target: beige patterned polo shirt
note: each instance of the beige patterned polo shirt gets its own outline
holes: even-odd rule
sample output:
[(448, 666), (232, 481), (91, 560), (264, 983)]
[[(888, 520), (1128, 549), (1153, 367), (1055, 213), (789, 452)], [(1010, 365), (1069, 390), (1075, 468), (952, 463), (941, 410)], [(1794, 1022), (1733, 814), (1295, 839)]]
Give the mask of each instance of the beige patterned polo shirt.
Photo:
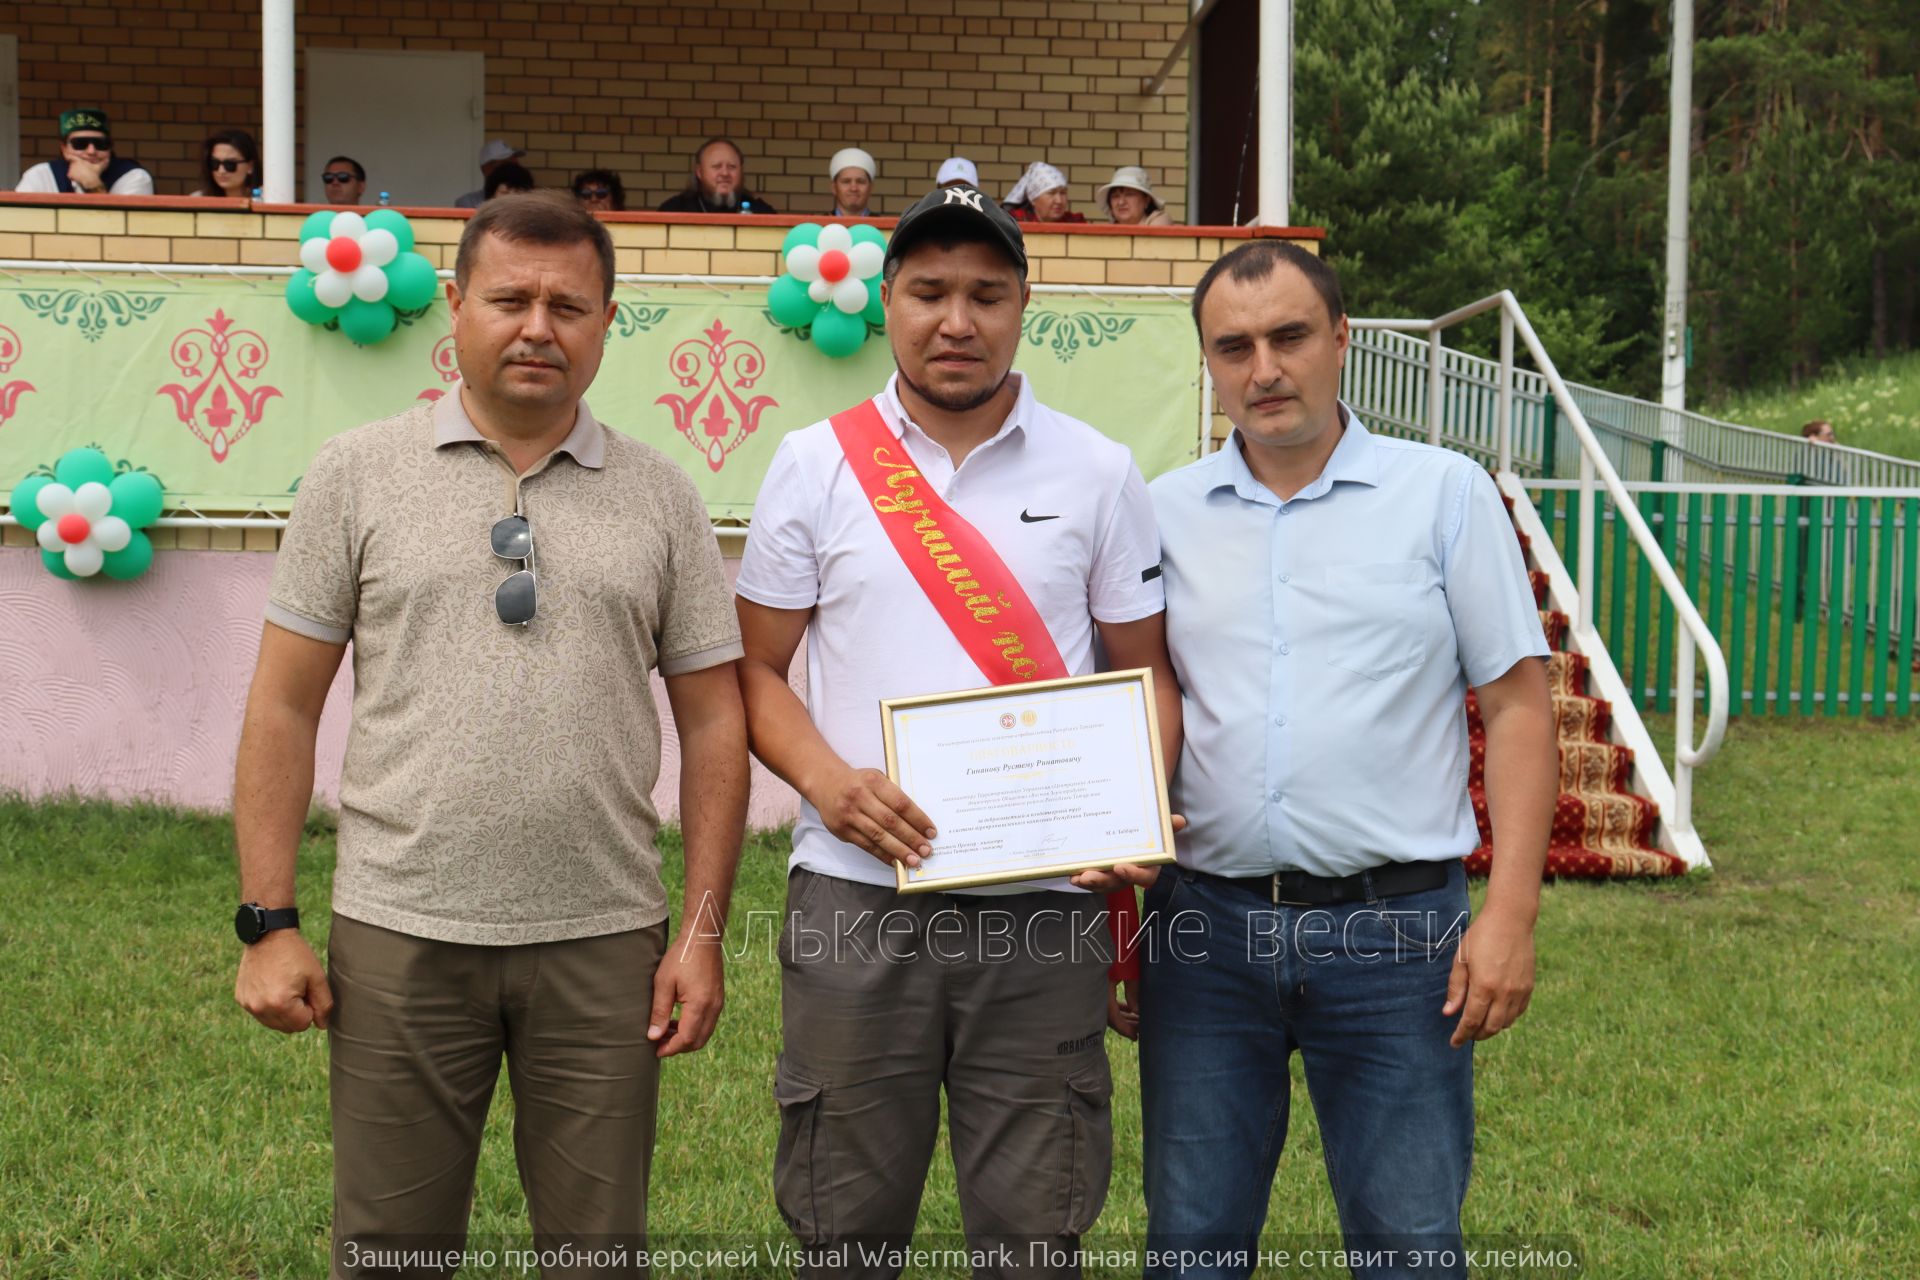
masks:
[[(343, 773), (334, 910), (366, 923), (436, 940), (498, 945), (571, 939), (651, 926), (667, 916), (651, 794), (659, 769), (662, 734), (648, 673), (671, 677), (728, 662), (742, 654), (734, 608), (706, 511), (692, 481), (660, 451), (602, 427), (582, 402), (573, 431), (551, 455), (521, 477), (468, 420), (457, 387), (435, 403), (338, 435), (321, 448), (302, 480), (275, 569), (266, 618), (281, 628), (335, 644), (351, 639), (355, 688)], [(519, 566), (491, 554), (490, 526), (515, 510), (516, 496), (533, 532), (538, 611), (527, 627), (500, 623), (491, 598), (496, 585)]]

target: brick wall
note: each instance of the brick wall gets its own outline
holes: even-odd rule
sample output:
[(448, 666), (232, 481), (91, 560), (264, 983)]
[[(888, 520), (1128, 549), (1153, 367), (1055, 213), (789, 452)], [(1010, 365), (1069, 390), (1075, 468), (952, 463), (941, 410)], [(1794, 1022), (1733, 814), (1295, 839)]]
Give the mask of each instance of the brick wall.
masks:
[[(486, 56), (486, 132), (524, 145), (538, 179), (555, 186), (585, 167), (620, 171), (633, 207), (651, 207), (684, 184), (692, 148), (710, 134), (733, 134), (748, 151), (748, 183), (786, 211), (830, 209), (824, 168), (840, 145), (864, 145), (880, 163), (875, 207), (894, 212), (930, 184), (937, 162), (955, 150), (977, 161), (984, 186), (1001, 195), (1030, 160), (1044, 158), (1067, 173), (1077, 208), (1094, 217), (1093, 190), (1120, 164), (1144, 164), (1176, 220), (1184, 215), (1188, 132), (1185, 59), (1151, 99), (1139, 93), (1185, 26), (1186, 4), (1017, 0), (712, 0), (678, 5), (475, 3), (387, 6), (364, 0), (302, 0), (296, 10), (296, 46), (473, 51)], [(199, 144), (216, 127), (260, 128), (259, 0), (75, 0), (71, 3), (0, 5), (0, 31), (19, 36), (22, 163), (55, 155), (57, 113), (72, 104), (105, 107), (124, 149), (154, 171), (160, 193), (184, 194), (198, 184)]]

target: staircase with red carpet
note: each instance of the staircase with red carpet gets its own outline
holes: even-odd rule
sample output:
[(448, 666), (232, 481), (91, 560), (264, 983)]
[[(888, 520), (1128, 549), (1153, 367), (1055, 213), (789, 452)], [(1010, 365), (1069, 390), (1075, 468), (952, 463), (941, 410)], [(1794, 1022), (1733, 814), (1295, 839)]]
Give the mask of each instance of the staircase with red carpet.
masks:
[[(1613, 702), (1594, 694), (1593, 658), (1568, 649), (1571, 628), (1567, 614), (1552, 605), (1555, 575), (1564, 581), (1566, 572), (1549, 542), (1536, 551), (1536, 539), (1517, 529), (1549, 647), (1553, 650), (1548, 668), (1560, 753), (1560, 792), (1552, 825), (1546, 874), (1557, 877), (1598, 879), (1682, 875), (1689, 863), (1666, 844), (1658, 807), (1642, 783), (1642, 765), (1627, 738), (1650, 744), (1631, 705), (1617, 718)], [(1484, 779), (1486, 741), (1474, 694), (1469, 690), (1466, 703), (1471, 749), (1469, 787), (1480, 832), (1480, 845), (1465, 862), (1469, 874), (1487, 875), (1493, 861)], [(1523, 523), (1509, 491), (1507, 507)], [(1656, 755), (1650, 767), (1665, 772)]]

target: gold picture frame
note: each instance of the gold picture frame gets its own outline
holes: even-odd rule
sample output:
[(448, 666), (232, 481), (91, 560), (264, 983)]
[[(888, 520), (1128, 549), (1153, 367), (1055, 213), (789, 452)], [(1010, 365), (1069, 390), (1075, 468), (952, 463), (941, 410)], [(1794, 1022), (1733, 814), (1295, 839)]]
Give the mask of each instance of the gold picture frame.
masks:
[[(1174, 862), (1174, 839), (1152, 670), (1136, 668), (1076, 677), (881, 700), (880, 706), (888, 776), (928, 812), (938, 831), (933, 856), (914, 869), (895, 863), (896, 887), (902, 893), (946, 891), (1059, 877), (1120, 864), (1157, 865)], [(1004, 827), (1017, 825), (1009, 787), (996, 794), (954, 797), (953, 787), (976, 785), (943, 773), (933, 778), (918, 762), (933, 757), (946, 766), (957, 753), (981, 761), (982, 787), (1005, 781), (1030, 785), (1034, 794), (1070, 807), (1076, 793), (1092, 791), (1096, 802), (1144, 791), (1147, 804), (1138, 816), (1068, 818), (1069, 836), (1050, 829), (1036, 841), (1061, 840), (1063, 848), (1008, 853), (982, 849), (999, 837), (977, 834), (970, 821)], [(1081, 779), (1071, 767), (1085, 757), (1046, 755), (1075, 749), (1119, 753), (1102, 761), (1128, 770), (1125, 777)], [(1107, 729), (1130, 729), (1122, 742), (1095, 738)], [(941, 868), (943, 840), (955, 843), (947, 852), (954, 871)], [(1091, 722), (1062, 727), (1062, 714)], [(953, 740), (926, 740), (926, 734), (945, 735)], [(1102, 838), (1120, 842), (1103, 846), (1090, 843)]]

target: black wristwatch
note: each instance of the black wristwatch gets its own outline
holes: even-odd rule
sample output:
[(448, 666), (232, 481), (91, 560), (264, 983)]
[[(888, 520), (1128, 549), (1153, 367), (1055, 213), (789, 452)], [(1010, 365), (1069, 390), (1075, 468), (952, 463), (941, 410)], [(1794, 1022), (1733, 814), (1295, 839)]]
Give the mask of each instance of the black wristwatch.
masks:
[(241, 942), (251, 945), (270, 932), (282, 929), (298, 928), (299, 916), (297, 908), (289, 908), (269, 910), (254, 902), (240, 904), (235, 917), (235, 932)]

